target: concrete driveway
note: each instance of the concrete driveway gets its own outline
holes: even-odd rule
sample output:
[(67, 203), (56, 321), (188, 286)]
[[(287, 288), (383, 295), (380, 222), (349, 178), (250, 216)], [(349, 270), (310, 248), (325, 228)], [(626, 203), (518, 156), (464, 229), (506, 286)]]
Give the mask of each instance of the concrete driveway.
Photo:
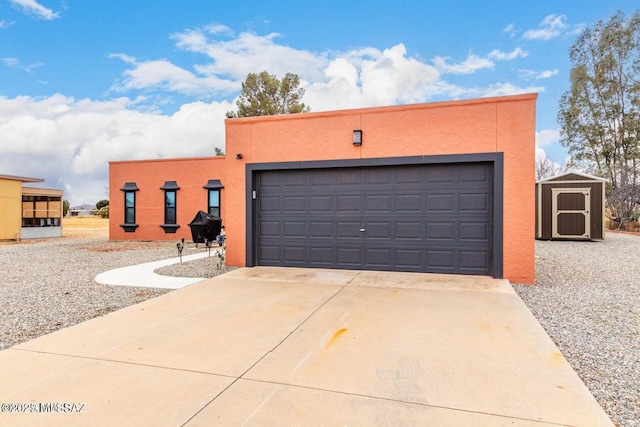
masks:
[(507, 282), (483, 277), (399, 273), (258, 267), (238, 270), (175, 291), (165, 295), (0, 352), (0, 425), (228, 426), (239, 425), (314, 425), (543, 426), (547, 425), (602, 426), (613, 424)]

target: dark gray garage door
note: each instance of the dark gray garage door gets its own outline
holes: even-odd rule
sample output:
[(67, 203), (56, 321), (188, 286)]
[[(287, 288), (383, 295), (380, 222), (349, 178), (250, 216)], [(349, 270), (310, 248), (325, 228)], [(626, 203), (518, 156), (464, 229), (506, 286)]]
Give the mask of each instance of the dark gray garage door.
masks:
[(492, 163), (462, 163), (454, 164), (416, 165), (261, 171), (256, 176), (255, 234), (256, 238), (256, 264), (267, 266), (289, 266), (491, 275), (492, 261)]

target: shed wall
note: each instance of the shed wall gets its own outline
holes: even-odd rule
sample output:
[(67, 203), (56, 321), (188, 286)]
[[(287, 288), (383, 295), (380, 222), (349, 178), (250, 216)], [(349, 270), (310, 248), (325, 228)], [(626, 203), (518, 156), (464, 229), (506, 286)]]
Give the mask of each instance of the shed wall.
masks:
[(584, 177), (575, 176), (576, 180), (572, 182), (568, 181), (555, 182), (551, 181), (536, 184), (536, 213), (536, 238), (547, 240), (553, 239), (552, 228), (553, 222), (552, 193), (553, 189), (590, 188), (590, 222), (588, 226), (590, 233), (590, 239), (604, 239), (604, 214), (603, 183), (598, 181), (589, 180), (585, 180)]

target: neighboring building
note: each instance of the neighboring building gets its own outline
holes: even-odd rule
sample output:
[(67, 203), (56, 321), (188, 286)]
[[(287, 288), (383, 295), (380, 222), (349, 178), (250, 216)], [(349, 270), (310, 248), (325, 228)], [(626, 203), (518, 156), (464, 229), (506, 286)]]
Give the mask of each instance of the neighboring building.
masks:
[(410, 271), (486, 275), (509, 278), (513, 282), (534, 283), (534, 206), (535, 94), (493, 98), (288, 115), (226, 119), (226, 157), (110, 162), (110, 239), (191, 239), (188, 224), (199, 210), (221, 214), (228, 239), (226, 264), (237, 266), (262, 265)]
[(0, 240), (14, 240), (34, 238), (61, 237), (62, 233), (61, 219), (63, 206), (62, 201), (63, 194), (62, 190), (40, 188), (24, 187), (23, 183), (43, 182), (43, 179), (6, 175), (0, 175)]
[(546, 240), (602, 240), (605, 236), (605, 189), (606, 179), (601, 178), (578, 172), (568, 172), (536, 182), (536, 238)]
[(84, 204), (78, 206), (70, 207), (67, 213), (67, 216), (93, 216), (97, 214), (98, 210), (95, 205)]

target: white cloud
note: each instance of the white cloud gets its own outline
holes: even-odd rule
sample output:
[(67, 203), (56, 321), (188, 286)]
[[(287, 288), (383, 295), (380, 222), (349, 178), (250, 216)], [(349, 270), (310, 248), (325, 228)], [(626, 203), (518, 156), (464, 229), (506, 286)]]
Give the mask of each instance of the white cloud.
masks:
[(455, 64), (450, 64), (446, 62), (451, 58), (445, 57), (436, 57), (432, 60), (435, 66), (441, 73), (456, 74), (470, 74), (482, 69), (493, 68), (495, 64), (494, 62), (486, 58), (482, 58), (470, 53), (465, 61)]
[(47, 20), (52, 20), (60, 17), (58, 13), (48, 8), (41, 5), (35, 0), (8, 0), (13, 4), (21, 7), (25, 13), (30, 15), (34, 15), (39, 18)]
[(564, 29), (567, 28), (565, 15), (557, 15), (553, 14), (545, 17), (539, 26), (541, 28), (526, 30), (522, 37), (529, 40), (541, 40), (546, 41), (559, 36)]
[(3, 29), (8, 28), (14, 24), (14, 22), (9, 22), (4, 20), (0, 20), (0, 29)]
[(123, 98), (106, 101), (78, 100), (58, 94), (45, 98), (19, 97), (11, 99), (0, 97), (0, 133), (9, 144), (0, 144), (0, 171), (7, 174), (22, 175), (46, 178), (46, 186), (67, 189), (65, 196), (72, 204), (91, 203), (99, 200), (108, 181), (108, 160), (202, 156), (213, 155), (215, 146), (224, 148), (224, 113), (233, 107), (229, 102), (213, 103), (195, 102), (183, 105), (180, 110), (171, 115), (144, 113), (132, 110), (137, 101)]
[(269, 72), (280, 76), (291, 71), (292, 64), (295, 64), (296, 72), (302, 79), (317, 79), (322, 77), (322, 68), (328, 62), (324, 55), (296, 49), (275, 42), (281, 36), (277, 33), (272, 33), (262, 36), (249, 32), (242, 32), (238, 36), (223, 40), (210, 38), (210, 36), (232, 36), (230, 30), (225, 30), (226, 27), (214, 26), (214, 32), (209, 27), (195, 29), (173, 34), (173, 38), (177, 41), (177, 47), (189, 51), (206, 55), (211, 59), (210, 63), (197, 67), (197, 72), (207, 75), (229, 76), (227, 78), (241, 82), (249, 72), (259, 72), (268, 68)]
[(450, 57), (435, 57), (433, 61), (435, 68), (444, 74), (470, 74), (483, 69), (491, 69), (495, 67), (495, 60), (503, 61), (510, 60), (527, 57), (529, 53), (518, 47), (511, 52), (503, 52), (499, 50), (493, 50), (484, 58), (470, 53), (464, 61), (456, 64), (449, 63)]
[(136, 67), (124, 72), (122, 81), (114, 85), (112, 89), (118, 91), (125, 91), (133, 89), (154, 89), (196, 96), (210, 96), (216, 94), (229, 94), (237, 91), (238, 86), (235, 82), (218, 78), (216, 76), (198, 75), (175, 65), (165, 59), (141, 62), (136, 62), (134, 58), (124, 55), (111, 55), (111, 57), (118, 57), (124, 61)]
[(461, 94), (461, 96), (472, 97), (492, 97), (521, 94), (545, 92), (545, 88), (540, 86), (534, 86), (520, 87), (510, 83), (496, 83), (483, 87), (469, 88), (464, 90)]
[(512, 37), (516, 34), (517, 31), (514, 23), (511, 23), (504, 28), (503, 32), (507, 33), (508, 34)]
[(535, 138), (537, 147), (544, 147), (550, 145), (550, 144), (559, 142), (560, 138), (560, 133), (558, 129), (547, 129), (536, 132)]
[(488, 57), (492, 59), (501, 60), (511, 60), (519, 58), (523, 58), (528, 56), (528, 52), (523, 50), (519, 47), (508, 53), (503, 52), (499, 50), (494, 50), (489, 53)]
[(5, 58), (0, 58), (1, 63), (8, 67), (14, 68), (21, 69), (29, 73), (35, 69), (45, 64), (41, 62), (37, 62), (32, 64), (27, 65), (23, 65), (18, 58), (10, 57)]
[[(125, 52), (110, 54), (111, 58), (122, 61), (125, 70), (110, 92), (118, 96), (106, 101), (71, 98), (60, 94), (38, 98), (24, 96), (13, 98), (0, 97), (0, 136), (11, 144), (0, 144), (0, 169), (2, 173), (46, 178), (46, 185), (66, 189), (65, 197), (74, 205), (93, 202), (104, 198), (104, 188), (108, 182), (108, 160), (146, 159), (213, 155), (215, 147), (224, 148), (224, 112), (235, 109), (234, 100), (247, 73), (266, 70), (279, 76), (291, 71), (299, 75), (306, 93), (303, 101), (315, 111), (424, 102), (434, 100), (495, 96), (544, 91), (543, 87), (530, 85), (526, 87), (508, 81), (468, 87), (460, 83), (465, 77), (458, 76), (486, 68), (498, 68), (502, 62), (525, 57), (528, 53), (519, 47), (510, 52), (495, 50), (484, 57), (470, 54), (459, 64), (446, 57), (437, 57), (431, 63), (409, 54), (402, 43), (383, 49), (362, 47), (344, 52), (312, 52), (293, 48), (279, 43), (280, 37), (277, 33), (263, 35), (247, 32), (236, 35), (227, 27), (217, 24), (173, 34), (177, 48), (202, 55), (194, 66), (186, 68), (163, 57), (141, 61)], [(157, 102), (182, 94), (188, 100), (173, 114), (161, 114)], [(4, 58), (1, 62), (7, 66), (22, 66), (17, 58)], [(447, 80), (449, 74), (456, 75), (456, 85)]]
[(558, 74), (559, 70), (558, 69), (541, 71), (535, 71), (526, 69), (522, 69), (518, 71), (520, 77), (528, 80), (535, 79), (544, 79), (549, 78)]
[(16, 58), (0, 58), (0, 60), (5, 66), (12, 67), (17, 67), (19, 64), (19, 60)]

